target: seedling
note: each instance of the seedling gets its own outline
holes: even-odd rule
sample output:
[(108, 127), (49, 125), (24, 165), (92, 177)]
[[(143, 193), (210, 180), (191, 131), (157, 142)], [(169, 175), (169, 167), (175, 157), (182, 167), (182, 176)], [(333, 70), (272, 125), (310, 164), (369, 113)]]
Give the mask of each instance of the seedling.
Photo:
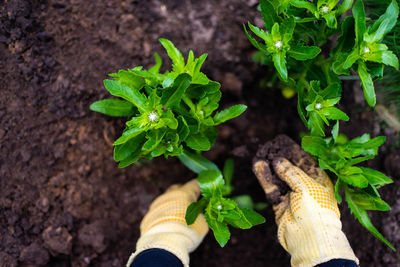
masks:
[(186, 63), (181, 53), (169, 40), (160, 39), (161, 43), (166, 50), (172, 62), (172, 70), (160, 73), (162, 62), (161, 58), (156, 52), (155, 57), (156, 64), (148, 70), (144, 70), (141, 66), (111, 74), (112, 79), (104, 80), (104, 86), (112, 95), (123, 99), (107, 99), (94, 102), (90, 107), (93, 110), (107, 115), (119, 117), (127, 117), (126, 127), (122, 134), (114, 143), (114, 160), (119, 162), (119, 168), (124, 168), (142, 159), (151, 159), (162, 155), (166, 157), (173, 156), (178, 156), (183, 163), (199, 175), (198, 180), (204, 197), (195, 205), (191, 205), (188, 210), (188, 224), (193, 223), (199, 213), (205, 209), (205, 215), (208, 223), (220, 245), (224, 247), (230, 236), (227, 224), (243, 229), (247, 229), (257, 224), (264, 222), (264, 217), (251, 210), (238, 208), (237, 203), (228, 198), (223, 197), (230, 193), (231, 189), (229, 179), (226, 186), (222, 175), (216, 165), (201, 156), (201, 152), (209, 150), (213, 146), (218, 132), (216, 126), (240, 115), (246, 110), (247, 106), (239, 104), (217, 112), (221, 97), (220, 84), (209, 79), (200, 69), (207, 56), (205, 53), (198, 58), (194, 58), (194, 53), (190, 50)]
[[(349, 74), (358, 73), (357, 79), (360, 79), (366, 101), (371, 108), (376, 105), (374, 80), (382, 78), (385, 65), (398, 70), (399, 66), (398, 58), (384, 43), (384, 38), (396, 24), (399, 13), (399, 8), (396, 0), (392, 0), (383, 15), (375, 20), (367, 18), (362, 0), (321, 0), (308, 1), (304, 0), (260, 0), (260, 7), (266, 30), (261, 29), (249, 23), (244, 28), (250, 42), (259, 50), (254, 59), (265, 65), (274, 65), (286, 91), (290, 88), (298, 94), (298, 110), (300, 117), (311, 133), (302, 139), (303, 148), (317, 158), (321, 168), (329, 171), (332, 177), (336, 179), (335, 191), (338, 202), (343, 201), (340, 192), (344, 190), (346, 201), (351, 211), (361, 224), (375, 236), (394, 250), (394, 248), (375, 228), (368, 217), (367, 210), (378, 210), (385, 211), (391, 208), (379, 197), (378, 188), (393, 181), (378, 171), (356, 165), (377, 155), (378, 147), (384, 143), (385, 137), (372, 138), (367, 134), (349, 141), (339, 134), (339, 121), (349, 121), (348, 116), (337, 107), (342, 96), (342, 81), (355, 78)], [(262, 41), (259, 41), (249, 33), (248, 29)], [(345, 15), (351, 8), (352, 16)], [(331, 136), (326, 138), (329, 128)], [(333, 38), (339, 34), (339, 38)]]
[(227, 198), (233, 189), (231, 183), (233, 172), (233, 160), (226, 160), (222, 173), (215, 164), (205, 159), (193, 154), (185, 153), (179, 157), (183, 163), (193, 171), (198, 173), (198, 178), (203, 197), (198, 201), (191, 204), (188, 208), (186, 215), (186, 220), (188, 225), (193, 224), (198, 215), (203, 211), (208, 224), (212, 230), (216, 239), (222, 248), (230, 238), (230, 233), (228, 225), (242, 229), (250, 229), (251, 227), (265, 222), (266, 219), (253, 210), (253, 206), (248, 205), (252, 202), (250, 197), (246, 195), (239, 196), (246, 199), (247, 207), (240, 207), (240, 203), (232, 199)]

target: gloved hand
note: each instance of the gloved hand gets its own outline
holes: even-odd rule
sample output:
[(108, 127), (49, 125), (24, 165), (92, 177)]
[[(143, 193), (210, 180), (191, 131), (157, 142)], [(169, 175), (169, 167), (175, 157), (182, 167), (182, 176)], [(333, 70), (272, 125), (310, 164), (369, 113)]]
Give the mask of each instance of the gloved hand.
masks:
[(348, 241), (341, 229), (342, 225), (340, 219), (340, 214), (334, 194), (334, 188), (327, 174), (322, 170), (318, 168), (313, 170), (313, 179), (299, 168), (293, 165), (286, 158), (277, 158), (272, 163), (274, 170), (278, 177), (282, 180), (290, 187), (291, 191), (285, 195), (279, 196), (279, 190), (277, 185), (273, 181), (270, 168), (267, 161), (259, 160), (254, 165), (254, 171), (269, 199), (275, 199), (273, 207), (275, 214), (278, 227), (278, 238), (281, 245), (288, 251), (291, 256), (291, 262), (292, 266), (314, 266), (335, 259), (346, 259), (354, 261), (358, 264), (359, 262), (350, 246)]
[(155, 199), (152, 203), (148, 212), (143, 219), (140, 226), (141, 235), (136, 245), (136, 251), (129, 258), (127, 265), (129, 267), (136, 256), (143, 251), (148, 249), (155, 248), (163, 249), (169, 251), (180, 259), (185, 267), (189, 266), (189, 253), (195, 250), (199, 245), (207, 233), (209, 229), (203, 214), (200, 214), (192, 225), (188, 226), (185, 220), (186, 209), (192, 202), (196, 201), (200, 194), (200, 188), (198, 183), (195, 179), (183, 185), (173, 185), (163, 194)]

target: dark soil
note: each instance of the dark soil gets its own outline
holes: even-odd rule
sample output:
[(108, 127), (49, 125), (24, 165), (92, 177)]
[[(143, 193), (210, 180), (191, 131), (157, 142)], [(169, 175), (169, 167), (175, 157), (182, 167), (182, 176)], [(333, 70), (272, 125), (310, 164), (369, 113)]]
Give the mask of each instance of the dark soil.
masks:
[[(0, 235), (0, 266), (123, 266), (133, 250), (139, 234), (139, 224), (151, 201), (173, 183), (184, 182), (195, 176), (175, 159), (160, 159), (119, 170), (113, 160), (111, 142), (122, 132), (123, 121), (89, 111), (89, 104), (108, 95), (101, 82), (108, 74), (119, 69), (140, 65), (149, 66), (152, 62), (152, 51), (163, 52), (157, 38), (169, 38), (184, 52), (193, 49), (196, 54), (207, 52), (209, 56), (204, 71), (222, 84), (223, 96), (222, 106), (245, 102), (249, 107), (245, 115), (219, 128), (220, 132), (216, 145), (205, 156), (221, 165), (228, 156), (236, 156), (235, 194), (250, 193), (256, 201), (264, 201), (264, 194), (251, 170), (252, 159), (258, 146), (284, 132), (298, 142), (300, 132), (305, 130), (297, 115), (295, 99), (285, 100), (279, 91), (258, 87), (261, 78), (268, 78), (267, 71), (250, 60), (253, 50), (242, 31), (242, 23), (250, 20), (262, 24), (256, 9), (257, 1), (222, 0), (106, 1), (64, 0), (0, 0)], [(249, 231), (232, 230), (232, 239), (225, 248), (219, 248), (210, 233), (203, 243), (191, 256), (192, 266), (288, 266), (290, 258), (277, 242), (273, 211), (268, 207), (263, 213), (268, 222)], [(374, 113), (366, 109), (363, 103), (354, 104), (356, 96), (349, 87), (345, 95), (345, 110), (352, 115), (351, 122), (343, 125), (344, 132), (352, 138), (367, 131), (373, 135), (386, 134), (389, 140), (378, 158), (368, 164), (387, 173), (395, 180), (395, 184), (381, 189), (382, 195), (393, 208), (388, 213), (372, 213), (373, 222), (396, 247), (400, 247), (400, 167), (400, 153), (392, 144), (396, 143), (394, 132), (376, 120)], [(360, 226), (343, 206), (343, 228), (363, 266), (399, 266), (399, 255), (387, 248)]]

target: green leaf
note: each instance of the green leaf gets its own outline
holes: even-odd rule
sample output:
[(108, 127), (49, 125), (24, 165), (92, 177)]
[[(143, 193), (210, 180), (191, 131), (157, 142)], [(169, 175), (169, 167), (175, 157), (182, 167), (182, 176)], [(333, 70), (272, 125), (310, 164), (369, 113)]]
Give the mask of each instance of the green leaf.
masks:
[(386, 65), (391, 66), (397, 70), (399, 69), (399, 61), (396, 55), (391, 51), (379, 51), (377, 52), (364, 54), (363, 57), (364, 60), (369, 61), (380, 63), (382, 63)]
[(386, 139), (386, 137), (384, 136), (379, 136), (372, 139), (367, 141), (367, 142), (362, 143), (361, 147), (365, 149), (372, 149), (380, 147), (381, 145), (385, 143)]
[(227, 186), (231, 187), (231, 185), (234, 169), (234, 160), (231, 158), (230, 158), (225, 161), (223, 169), (223, 175)]
[(394, 251), (396, 251), (396, 249), (390, 243), (387, 239), (386, 240), (373, 225), (370, 220), (366, 211), (357, 205), (354, 201), (349, 189), (345, 188), (345, 190), (346, 200), (351, 211), (361, 224), (377, 238), (387, 245), (388, 246)]
[(195, 84), (191, 84), (188, 89), (187, 89), (185, 94), (190, 98), (202, 99), (203, 98), (207, 95), (217, 93), (219, 90), (221, 85), (217, 82), (211, 81), (209, 83), (205, 85)]
[(190, 132), (188, 125), (186, 121), (183, 116), (179, 115), (177, 119), (178, 121), (178, 125), (177, 132), (179, 136), (180, 141), (184, 141), (186, 139)]
[(340, 175), (339, 178), (344, 182), (355, 187), (360, 188), (366, 188), (368, 185), (368, 180), (361, 174), (354, 174), (350, 175)]
[(319, 159), (318, 157), (318, 162), (321, 169), (326, 170), (328, 170), (335, 174), (336, 176), (340, 176), (339, 175), (336, 171), (332, 166), (328, 164), (328, 162), (324, 160), (320, 157)]
[(357, 206), (365, 210), (389, 211), (391, 209), (389, 205), (384, 201), (380, 198), (366, 193), (367, 192), (359, 191), (351, 191), (349, 192), (351, 195), (352, 199)]
[(252, 225), (253, 226), (258, 225), (264, 223), (265, 223), (266, 219), (258, 213), (253, 210), (246, 208), (241, 209), (241, 210), (246, 218)]
[(200, 172), (198, 177), (197, 178), (197, 179), (199, 183), (202, 195), (207, 198), (211, 198), (215, 194), (219, 195), (222, 191), (224, 186), (224, 182), (222, 174), (219, 170), (207, 170)]
[(137, 161), (140, 157), (141, 153), (141, 151), (142, 150), (138, 149), (132, 153), (126, 158), (119, 162), (118, 168), (124, 168), (132, 164)]
[(198, 174), (206, 170), (215, 170), (220, 171), (218, 167), (212, 162), (201, 156), (201, 154), (197, 154), (191, 153), (185, 150), (184, 150), (181, 155), (178, 156), (181, 162), (188, 168), (194, 172)]
[(328, 153), (327, 149), (327, 145), (323, 138), (315, 136), (304, 136), (302, 139), (301, 145), (304, 150), (314, 156), (320, 156)]
[(161, 102), (165, 107), (169, 108), (176, 107), (180, 102), (186, 90), (189, 86), (191, 82), (191, 76), (188, 74), (184, 73), (182, 74), (181, 74), (175, 79), (173, 84), (171, 88), (164, 90), (162, 95)]
[(313, 135), (320, 136), (325, 136), (324, 127), (324, 122), (321, 116), (319, 116), (317, 112), (312, 112), (314, 111), (310, 112), (309, 111), (309, 116), (308, 127), (311, 131), (312, 136)]
[(335, 143), (336, 143), (337, 138), (339, 133), (339, 121), (338, 119), (332, 129), (331, 133)]
[(297, 110), (300, 117), (304, 124), (307, 125), (306, 113), (304, 109), (304, 87), (301, 82), (298, 82), (296, 85), (296, 90), (298, 94), (297, 99), (298, 97), (297, 106)]
[(315, 46), (292, 45), (291, 45), (291, 47), (289, 51), (288, 50), (288, 55), (294, 59), (302, 61), (312, 59), (316, 57), (321, 51), (321, 49)]
[(339, 75), (344, 74), (344, 75), (348, 75), (350, 74), (348, 69), (344, 68), (344, 64), (349, 55), (349, 53), (338, 53), (335, 61), (332, 65), (332, 69), (335, 74)]
[(116, 80), (129, 87), (134, 90), (140, 90), (145, 84), (144, 80), (142, 78), (135, 74), (129, 71), (123, 70), (119, 70), (117, 75), (116, 76)]
[(133, 105), (129, 102), (123, 100), (113, 99), (103, 99), (105, 100), (100, 100), (95, 102), (90, 105), (90, 109), (93, 111), (99, 112), (110, 116), (121, 117), (134, 115), (135, 111), (135, 109)]
[(141, 147), (142, 144), (144, 139), (144, 133), (139, 135), (120, 145), (116, 145), (114, 148), (114, 160), (118, 162), (123, 160), (127, 158), (134, 152)]
[(313, 14), (317, 11), (316, 8), (316, 6), (312, 3), (309, 2), (305, 0), (291, 0), (290, 3), (292, 5), (298, 8), (303, 8), (308, 10)]
[(145, 129), (141, 128), (136, 128), (136, 127), (127, 130), (123, 132), (122, 136), (117, 139), (113, 144), (114, 146), (119, 145), (125, 143), (131, 139), (137, 136), (142, 133)]
[(354, 158), (347, 161), (347, 165), (355, 165), (368, 160), (374, 158), (374, 156), (373, 155), (369, 155), (369, 156)]
[(206, 151), (210, 149), (211, 148), (211, 144), (209, 140), (204, 134), (200, 133), (195, 133), (197, 134), (190, 134), (185, 141), (188, 147), (192, 148), (193, 150), (202, 151)]
[(328, 27), (332, 29), (336, 29), (337, 27), (337, 20), (335, 14), (336, 13), (331, 12), (326, 15), (322, 17), (324, 18), (326, 22)]
[(104, 85), (105, 87), (110, 93), (111, 94), (115, 96), (120, 97), (128, 101), (134, 105), (141, 111), (145, 111), (146, 103), (147, 100), (145, 96), (137, 90), (135, 90), (122, 84), (119, 82), (111, 80), (104, 80)]
[(216, 113), (216, 114), (213, 119), (214, 121), (214, 125), (218, 125), (225, 122), (226, 121), (234, 118), (241, 115), (247, 108), (247, 106), (246, 105), (238, 104), (239, 105), (235, 105)]
[(213, 232), (215, 238), (221, 247), (224, 247), (228, 241), (230, 237), (230, 232), (228, 227), (226, 223), (223, 223), (219, 222), (213, 218), (211, 218), (206, 212), (206, 220), (210, 228)]
[(162, 120), (165, 124), (165, 125), (171, 129), (176, 130), (178, 126), (178, 122), (175, 118), (174, 114), (173, 114), (172, 110), (168, 109), (165, 113), (164, 111), (162, 115)]
[(343, 0), (342, 4), (338, 7), (336, 12), (338, 15), (342, 15), (343, 14), (352, 7), (352, 5), (354, 1), (355, 0)]
[(160, 144), (150, 153), (151, 157), (157, 157), (165, 153), (167, 153), (167, 149), (165, 145), (161, 143), (162, 144)]
[(155, 52), (154, 54), (155, 62), (156, 62), (155, 65), (152, 66), (149, 70), (149, 72), (154, 73), (159, 73), (159, 71), (162, 65), (162, 60), (159, 54)]
[(249, 34), (245, 25), (243, 25), (244, 30), (247, 37), (252, 45), (256, 48), (261, 51), (266, 52), (266, 47), (265, 45), (260, 43), (253, 37)]
[(285, 54), (281, 52), (282, 53), (279, 53), (273, 54), (273, 59), (274, 65), (280, 76), (283, 81), (288, 81), (288, 73), (287, 69), (286, 64)]
[[(271, 31), (272, 43), (270, 43), (274, 46), (275, 46), (275, 42), (279, 40), (281, 41), (282, 37), (280, 32), (280, 28), (279, 23), (275, 23), (272, 28)], [(269, 43), (266, 44), (270, 45)]]
[(249, 22), (248, 21), (248, 25), (251, 31), (256, 35), (265, 41), (265, 43), (270, 44), (273, 42), (272, 39), (271, 34), (269, 33), (267, 33), (263, 30), (253, 25)]
[(145, 151), (151, 151), (154, 149), (159, 145), (163, 138), (166, 133), (166, 129), (164, 127), (163, 129), (159, 129), (151, 131), (147, 134), (146, 138), (148, 139), (144, 144), (142, 148)]
[(320, 110), (321, 114), (322, 114), (328, 118), (328, 119), (333, 120), (341, 120), (348, 121), (349, 119), (349, 117), (342, 111), (334, 107), (328, 107)]
[(172, 65), (173, 71), (179, 73), (183, 71), (185, 67), (185, 64), (184, 59), (180, 51), (174, 46), (172, 42), (166, 39), (161, 38), (159, 41), (165, 49), (166, 50), (168, 55), (171, 59), (173, 64)]
[(343, 175), (348, 175), (361, 174), (362, 172), (363, 171), (359, 168), (354, 166), (347, 166), (343, 167), (340, 171), (340, 174)]
[(358, 71), (361, 81), (363, 88), (364, 95), (367, 102), (371, 107), (375, 106), (376, 102), (376, 96), (372, 79), (370, 74), (368, 73), (367, 68), (365, 63), (361, 61), (358, 61)]
[(233, 197), (233, 200), (237, 203), (238, 207), (242, 209), (244, 208), (253, 209), (254, 205), (254, 203), (252, 199), (249, 195), (241, 195)]
[(355, 37), (354, 18), (351, 16), (347, 16), (343, 21), (341, 25), (341, 34), (337, 40), (337, 45), (333, 48), (332, 53), (335, 54), (342, 52), (348, 52), (353, 49), (355, 42)]
[(360, 45), (363, 40), (364, 36), (364, 34), (366, 31), (366, 19), (363, 1), (361, 0), (357, 0), (354, 6), (353, 7), (352, 12), (354, 17), (355, 23), (356, 45)]
[(376, 21), (375, 22), (369, 31), (369, 38), (368, 38), (364, 40), (370, 43), (380, 42), (382, 41), (384, 36), (392, 30), (395, 25), (396, 25), (399, 14), (399, 8), (396, 0), (392, 0), (391, 4), (387, 8), (385, 13)]
[(196, 202), (191, 203), (188, 207), (186, 211), (185, 218), (187, 225), (192, 225), (195, 221), (199, 214), (203, 212), (203, 211), (206, 207), (208, 203), (208, 202), (206, 198), (202, 198), (202, 199)]
[(203, 133), (208, 139), (212, 147), (214, 145), (216, 138), (218, 134), (218, 130), (214, 127), (207, 127), (203, 132)]
[(368, 181), (371, 185), (375, 186), (378, 188), (383, 186), (387, 184), (393, 183), (393, 180), (388, 177), (384, 174), (380, 172), (369, 168), (363, 167), (359, 167), (362, 171), (364, 176)]
[(352, 67), (352, 66), (359, 58), (359, 56), (358, 49), (354, 49), (347, 57), (343, 64), (343, 69), (347, 69), (346, 70)]
[(278, 22), (278, 17), (275, 10), (273, 6), (269, 0), (260, 0), (260, 4), (262, 16), (263, 20), (264, 20), (266, 29), (270, 31), (272, 28), (275, 22)]
[(296, 23), (295, 22), (295, 18), (292, 16), (285, 18), (280, 25), (280, 28), (281, 34), (283, 37), (283, 43), (289, 43), (289, 42), (293, 37), (293, 35)]
[(340, 192), (343, 187), (343, 182), (338, 178), (334, 187), (335, 191), (335, 197), (339, 205), (342, 202), (342, 198), (340, 194)]

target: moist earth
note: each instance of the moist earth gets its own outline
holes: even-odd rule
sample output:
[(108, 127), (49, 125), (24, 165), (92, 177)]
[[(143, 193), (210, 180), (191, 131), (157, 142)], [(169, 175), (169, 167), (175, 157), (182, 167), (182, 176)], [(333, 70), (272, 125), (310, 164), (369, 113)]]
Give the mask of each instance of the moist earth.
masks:
[[(147, 67), (153, 63), (152, 52), (158, 52), (170, 64), (157, 40), (162, 37), (172, 40), (185, 54), (192, 48), (196, 55), (209, 53), (203, 70), (214, 80), (221, 82), (223, 94), (221, 108), (241, 102), (249, 106), (244, 115), (219, 127), (219, 136), (215, 145), (205, 156), (221, 166), (227, 157), (235, 158), (234, 195), (251, 194), (255, 201), (265, 201), (264, 194), (251, 170), (252, 159), (260, 145), (280, 134), (286, 134), (299, 143), (299, 134), (306, 131), (297, 114), (296, 99), (284, 99), (279, 90), (260, 86), (271, 78), (271, 72), (251, 61), (254, 50), (246, 39), (241, 25), (249, 20), (262, 27), (262, 20), (256, 9), (258, 1), (220, 0), (109, 1), (55, 0), (41, 1), (1, 0), (0, 5), (0, 239), (0, 266), (124, 266), (139, 236), (139, 224), (152, 200), (173, 183), (182, 183), (196, 176), (174, 158), (159, 158), (123, 169), (118, 169), (112, 155), (112, 143), (122, 131), (124, 120), (107, 117), (90, 111), (88, 107), (94, 101), (109, 96), (101, 83), (108, 73), (140, 65)], [(351, 117), (350, 123), (343, 123), (342, 130), (351, 138), (367, 132), (375, 136), (383, 134), (389, 137), (379, 156), (367, 165), (389, 174), (395, 182), (381, 189), (382, 196), (393, 208), (387, 213), (371, 212), (372, 221), (396, 247), (400, 247), (400, 155), (395, 132), (383, 124), (359, 99), (360, 86), (356, 83), (346, 85), (343, 108)], [(273, 211), (269, 207), (260, 212), (268, 219), (266, 223), (246, 231), (232, 229), (232, 238), (225, 248), (220, 248), (210, 233), (191, 257), (191, 266), (289, 266), (290, 258), (277, 242)], [(372, 236), (356, 222), (345, 206), (341, 206), (343, 228), (362, 266), (399, 266), (399, 254), (392, 251)]]

